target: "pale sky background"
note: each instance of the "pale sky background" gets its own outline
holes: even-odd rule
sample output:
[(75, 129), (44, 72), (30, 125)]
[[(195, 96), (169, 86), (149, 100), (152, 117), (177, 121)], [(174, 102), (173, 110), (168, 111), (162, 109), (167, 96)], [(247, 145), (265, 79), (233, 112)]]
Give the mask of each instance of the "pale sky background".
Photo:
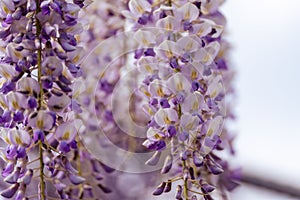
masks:
[[(298, 154), (300, 150), (299, 108), (300, 96), (300, 68), (299, 64), (300, 52), (300, 0), (253, 0), (249, 1), (243, 0), (227, 0), (222, 9), (228, 20), (228, 39), (233, 44), (232, 59), (237, 71), (235, 85), (238, 97), (236, 111), (237, 115), (236, 130), (238, 136), (235, 143), (238, 151), (238, 160), (243, 166), (245, 171), (253, 171), (268, 178), (300, 186), (300, 158)], [(293, 199), (286, 196), (282, 196), (265, 191), (259, 191), (252, 187), (242, 187), (233, 194), (234, 199), (251, 200), (255, 199), (260, 200), (282, 200)]]

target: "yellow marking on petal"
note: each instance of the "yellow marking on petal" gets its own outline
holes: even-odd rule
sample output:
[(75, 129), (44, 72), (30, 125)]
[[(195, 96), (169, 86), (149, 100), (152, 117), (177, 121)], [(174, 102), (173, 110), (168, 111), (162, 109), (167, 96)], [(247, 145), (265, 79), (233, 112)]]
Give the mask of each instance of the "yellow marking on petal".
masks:
[(90, 88), (86, 88), (88, 89), (86, 90), (88, 94), (90, 94), (94, 91), (94, 87), (88, 87)]
[(185, 19), (186, 20), (190, 18), (190, 11), (187, 11), (185, 14), (184, 20)]
[(212, 99), (213, 98), (217, 95), (217, 91), (216, 90), (212, 92), (214, 93), (211, 94)]
[(197, 110), (199, 106), (198, 100), (197, 102), (196, 100), (193, 104), (192, 108), (194, 109), (192, 110)]
[(164, 96), (164, 95), (163, 91), (161, 87), (160, 86), (157, 90), (157, 94), (162, 97)]
[(142, 40), (142, 41), (144, 45), (149, 46), (149, 44), (148, 39), (147, 41), (144, 37)]
[(154, 136), (155, 139), (162, 139), (162, 138), (157, 132)]
[(5, 137), (5, 141), (7, 144), (11, 144), (11, 143), (8, 137)]
[(11, 79), (12, 78), (10, 74), (5, 71), (3, 73), (3, 77), (7, 79)]
[(173, 53), (172, 52), (168, 50), (166, 53), (167, 57), (169, 58), (173, 57)]
[(176, 86), (178, 91), (182, 91), (183, 90), (183, 86), (182, 82), (179, 82)]
[(149, 73), (152, 73), (153, 71), (151, 67), (149, 66), (151, 65), (146, 65), (145, 68)]
[(74, 57), (72, 61), (75, 63), (77, 63), (79, 61), (80, 57), (79, 55), (78, 55)]
[(67, 69), (66, 71), (65, 69), (62, 73), (62, 75), (65, 75), (63, 76), (68, 77)]
[(192, 42), (191, 42), (187, 44), (186, 49), (186, 50), (190, 50), (192, 48), (193, 44)]
[(76, 91), (78, 92), (74, 93), (73, 98), (78, 98), (80, 94), (80, 91)]
[(10, 11), (6, 5), (3, 5), (3, 10), (4, 10), (6, 14), (10, 13)]
[(16, 139), (16, 141), (18, 145), (22, 145), (22, 141), (21, 141), (20, 137), (17, 136)]
[(52, 75), (53, 71), (49, 69), (47, 69), (46, 74), (48, 75)]
[(166, 124), (171, 124), (171, 122), (167, 116), (164, 118), (165, 125)]
[(15, 51), (14, 54), (18, 59), (22, 59), (23, 56), (22, 55), (20, 52)]
[(41, 120), (37, 120), (37, 127), (42, 128), (44, 126), (44, 122)]
[(167, 22), (166, 25), (166, 29), (169, 31), (173, 29), (172, 24), (169, 22)]
[(209, 13), (208, 9), (206, 8), (202, 8), (204, 9), (201, 9), (203, 15), (208, 15)]
[(142, 14), (143, 12), (144, 14), (144, 10), (141, 5), (137, 4), (137, 11)]
[(186, 125), (186, 129), (189, 130), (193, 129), (193, 122), (190, 123)]
[(70, 132), (68, 131), (66, 131), (62, 138), (64, 140), (68, 140), (70, 136)]
[(31, 89), (28, 85), (26, 88), (25, 86), (25, 91), (29, 91), (31, 93), (32, 90)]
[(14, 109), (18, 109), (19, 107), (18, 102), (14, 101), (13, 100), (12, 105)]
[(154, 114), (151, 108), (148, 108), (148, 112), (150, 115), (154, 115)]
[(206, 54), (202, 61), (205, 63), (208, 62), (210, 57), (209, 54)]
[(204, 29), (200, 28), (198, 32), (197, 31), (197, 36), (201, 36), (204, 32)]
[(209, 137), (213, 134), (213, 130), (211, 129), (209, 129), (207, 133), (207, 137), (208, 135)]
[(75, 35), (77, 36), (74, 36), (76, 40), (76, 41), (80, 41), (80, 35)]
[(145, 91), (144, 94), (149, 97), (152, 95), (148, 92), (146, 91)]
[(193, 70), (191, 74), (191, 78), (192, 80), (196, 79), (198, 74), (197, 73), (197, 72)]
[(2, 108), (7, 108), (6, 104), (2, 101), (0, 101), (0, 104)]

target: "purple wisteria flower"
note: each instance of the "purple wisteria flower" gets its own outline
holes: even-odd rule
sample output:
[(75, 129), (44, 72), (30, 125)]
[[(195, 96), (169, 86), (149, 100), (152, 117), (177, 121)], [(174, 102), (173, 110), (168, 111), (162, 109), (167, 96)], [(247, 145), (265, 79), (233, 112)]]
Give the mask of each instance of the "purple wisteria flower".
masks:
[[(82, 188), (86, 187), (84, 183), (85, 179), (81, 177), (80, 167), (72, 161), (80, 160), (80, 155), (72, 159), (77, 153), (77, 135), (81, 125), (74, 116), (79, 109), (73, 109), (72, 98), (74, 94), (73, 86), (75, 81), (82, 74), (79, 64), (82, 54), (81, 47), (77, 46), (78, 41), (77, 37), (83, 28), (77, 18), (80, 11), (86, 4), (84, 0), (80, 1), (48, 0), (25, 0), (15, 1), (5, 0), (0, 2), (1, 31), (0, 29), (1, 47), (0, 75), (1, 81), (0, 90), (1, 94), (0, 117), (1, 137), (6, 144), (6, 148), (2, 153), (2, 158), (7, 163), (2, 173), (5, 182), (12, 185), (0, 193), (5, 198), (25, 199), (29, 198), (40, 199), (56, 198), (71, 199)], [(74, 187), (63, 187), (71, 183)]]
[[(137, 49), (135, 53), (136, 65), (144, 81), (140, 86), (140, 91), (146, 102), (143, 108), (148, 117), (148, 124), (147, 139), (143, 144), (150, 150), (158, 151), (146, 163), (151, 165), (156, 164), (160, 154), (158, 152), (167, 151), (169, 155), (165, 159), (161, 173), (168, 173), (171, 169), (174, 176), (169, 182), (169, 184), (181, 179), (182, 184), (178, 185), (176, 199), (196, 199), (199, 195), (206, 199), (212, 199), (215, 187), (222, 192), (224, 187), (230, 190), (224, 183), (235, 183), (234, 178), (227, 176), (225, 181), (223, 174), (230, 171), (227, 162), (217, 156), (217, 152), (232, 139), (228, 134), (220, 134), (227, 131), (223, 127), (224, 119), (231, 115), (226, 112), (225, 95), (229, 94), (230, 83), (227, 77), (231, 74), (223, 57), (226, 44), (222, 38), (223, 25), (223, 16), (219, 13), (218, 8), (222, 1), (169, 1), (160, 3), (143, 0), (130, 0), (129, 5), (129, 10), (123, 13), (133, 25), (131, 29), (135, 31), (134, 38), (137, 42)], [(158, 195), (162, 194), (167, 184), (164, 182), (157, 187), (153, 194)], [(219, 178), (212, 178), (217, 174)]]
[[(227, 162), (217, 153), (227, 148), (233, 155), (234, 151), (232, 144), (233, 137), (223, 124), (225, 119), (234, 118), (229, 105), (224, 98), (232, 93), (231, 82), (233, 74), (226, 56), (229, 46), (223, 38), (225, 19), (218, 9), (223, 0), (185, 0), (163, 1), (141, 0), (116, 1), (64, 0), (1, 0), (0, 8), (0, 137), (3, 141), (0, 154), (5, 166), (1, 173), (5, 186), (0, 193), (3, 198), (26, 199), (136, 199), (144, 198), (144, 191), (158, 181), (162, 182), (152, 192), (155, 196), (174, 191), (176, 199), (212, 199), (220, 192), (225, 199), (225, 189), (230, 191), (237, 186), (238, 170), (232, 170)], [(140, 170), (148, 168), (139, 160), (139, 164), (125, 162), (132, 154), (153, 152), (153, 156), (145, 163), (150, 166), (161, 165), (160, 172), (164, 177), (153, 171), (143, 174), (132, 174), (124, 172), (129, 168)], [(121, 150), (105, 155), (101, 152), (90, 151), (95, 147), (87, 145), (92, 144), (109, 149), (110, 142)], [(117, 160), (123, 162), (115, 169), (110, 164)], [(144, 134), (148, 139), (134, 137)], [(134, 65), (136, 70), (131, 70), (128, 65)], [(130, 101), (128, 111), (125, 105)], [(132, 122), (139, 125), (134, 127)], [(110, 163), (104, 162), (109, 158)]]

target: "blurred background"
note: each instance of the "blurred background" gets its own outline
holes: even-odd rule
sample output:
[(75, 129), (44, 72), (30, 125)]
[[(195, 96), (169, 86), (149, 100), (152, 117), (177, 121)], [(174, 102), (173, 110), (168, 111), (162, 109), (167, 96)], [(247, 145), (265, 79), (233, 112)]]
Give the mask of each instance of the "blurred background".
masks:
[[(237, 136), (235, 143), (238, 158), (234, 161), (241, 164), (245, 174), (261, 178), (270, 182), (276, 182), (295, 187), (300, 189), (300, 143), (300, 119), (299, 115), (300, 109), (298, 105), (300, 101), (300, 66), (299, 62), (300, 54), (300, 0), (253, 0), (249, 1), (239, 0), (227, 0), (223, 6), (222, 10), (228, 21), (228, 40), (233, 44), (232, 55), (232, 60), (237, 72), (235, 83), (237, 97), (236, 108), (237, 121), (234, 126)], [(275, 200), (300, 199), (251, 185), (244, 184), (231, 195), (232, 199), (253, 200)]]

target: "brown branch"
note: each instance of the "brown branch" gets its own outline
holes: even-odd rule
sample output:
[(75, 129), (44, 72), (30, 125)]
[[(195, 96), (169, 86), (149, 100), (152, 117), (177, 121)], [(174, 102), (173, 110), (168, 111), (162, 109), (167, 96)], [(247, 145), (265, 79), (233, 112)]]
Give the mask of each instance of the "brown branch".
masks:
[(257, 176), (250, 174), (243, 174), (241, 178), (241, 181), (244, 183), (250, 184), (252, 185), (277, 192), (295, 197), (300, 198), (300, 188), (297, 188), (291, 185), (286, 184), (274, 181), (275, 180), (269, 180), (262, 177)]

